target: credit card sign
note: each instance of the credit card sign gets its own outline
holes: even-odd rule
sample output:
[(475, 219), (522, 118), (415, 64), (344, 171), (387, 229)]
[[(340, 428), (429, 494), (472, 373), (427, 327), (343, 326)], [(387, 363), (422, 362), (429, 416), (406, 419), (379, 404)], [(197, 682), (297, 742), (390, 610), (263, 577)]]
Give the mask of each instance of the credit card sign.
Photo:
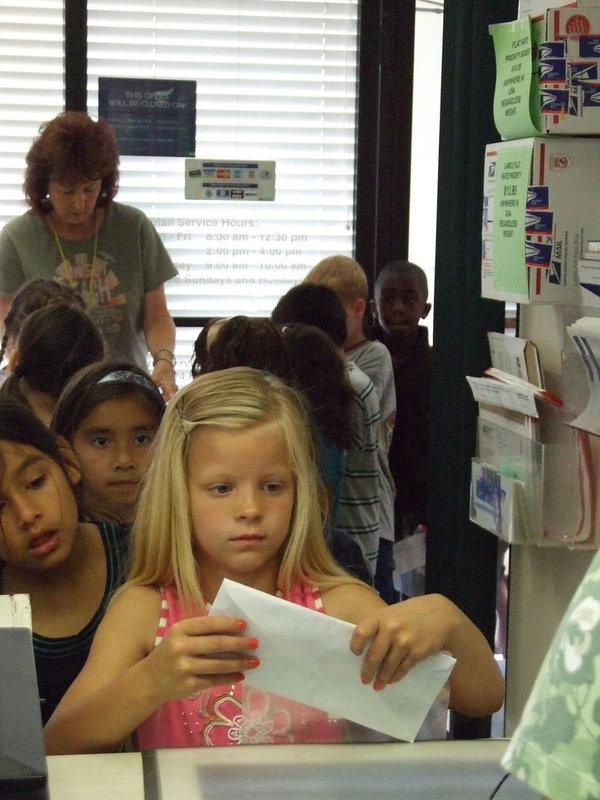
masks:
[(188, 158), (185, 161), (185, 198), (195, 200), (224, 200), (273, 201), (275, 197), (275, 161), (223, 161)]

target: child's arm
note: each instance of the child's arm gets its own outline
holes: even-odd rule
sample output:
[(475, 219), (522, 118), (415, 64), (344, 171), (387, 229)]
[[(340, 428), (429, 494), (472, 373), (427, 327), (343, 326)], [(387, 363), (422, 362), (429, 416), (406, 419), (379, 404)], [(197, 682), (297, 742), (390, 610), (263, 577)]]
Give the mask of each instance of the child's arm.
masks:
[(399, 681), (415, 664), (433, 654), (442, 651), (448, 652), (457, 660), (449, 679), (451, 708), (471, 716), (484, 716), (497, 710), (502, 704), (504, 696), (504, 682), (489, 645), (480, 631), (451, 601), (439, 594), (424, 595), (389, 606), (362, 587), (347, 585), (325, 592), (324, 606), (327, 613), (357, 624), (350, 641), (350, 649), (357, 655), (364, 654), (361, 677), (364, 683), (373, 682), (374, 689), (382, 689), (389, 683)]
[(244, 671), (258, 664), (247, 651), (257, 646), (256, 640), (240, 635), (245, 623), (232, 618), (214, 617), (194, 617), (174, 624), (160, 644), (154, 648), (154, 640), (159, 615), (160, 597), (157, 591), (148, 587), (135, 587), (125, 592), (111, 604), (97, 631), (85, 666), (64, 696), (44, 730), (47, 754), (106, 751), (118, 748), (123, 740), (151, 713), (166, 701), (180, 699), (210, 686), (230, 683), (240, 680)]

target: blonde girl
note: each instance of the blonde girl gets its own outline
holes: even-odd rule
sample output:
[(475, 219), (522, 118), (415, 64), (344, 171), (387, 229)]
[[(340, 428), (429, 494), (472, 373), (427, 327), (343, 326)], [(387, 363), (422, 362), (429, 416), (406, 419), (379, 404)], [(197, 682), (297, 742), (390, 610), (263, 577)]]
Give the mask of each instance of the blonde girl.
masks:
[[(142, 493), (133, 530), (133, 558), (129, 579), (116, 596), (96, 636), (88, 661), (45, 729), (48, 753), (88, 752), (114, 749), (137, 728), (141, 748), (213, 744), (334, 740), (340, 737), (340, 725), (317, 710), (244, 686), (260, 657), (260, 642), (244, 635), (245, 620), (205, 615), (225, 577), (356, 624), (348, 648), (362, 658), (360, 680), (378, 690), (403, 677), (414, 664), (443, 648), (458, 659), (450, 679), (450, 704), (466, 714), (489, 714), (502, 704), (503, 683), (492, 654), (482, 635), (450, 601), (433, 594), (388, 607), (370, 588), (344, 573), (329, 554), (323, 535), (312, 446), (303, 405), (297, 394), (278, 379), (257, 370), (240, 367), (203, 375), (178, 392), (168, 406), (156, 440), (156, 452)], [(307, 662), (319, 657), (317, 653), (306, 653)]]

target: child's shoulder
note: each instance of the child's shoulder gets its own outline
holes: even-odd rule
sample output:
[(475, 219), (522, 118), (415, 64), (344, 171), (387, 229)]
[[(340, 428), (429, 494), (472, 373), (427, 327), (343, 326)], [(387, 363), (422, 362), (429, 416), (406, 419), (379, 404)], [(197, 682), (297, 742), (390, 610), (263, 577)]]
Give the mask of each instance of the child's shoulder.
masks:
[(159, 622), (161, 609), (161, 593), (157, 587), (145, 585), (124, 585), (114, 596), (109, 606), (105, 616), (111, 628), (119, 630), (143, 643), (148, 651), (152, 648)]
[(161, 592), (159, 587), (152, 585), (125, 584), (119, 594), (119, 595), (141, 603), (147, 603), (155, 605), (161, 603)]
[(383, 342), (378, 338), (372, 338), (367, 340), (365, 344), (365, 348), (370, 351), (385, 356), (385, 354), (389, 352), (384, 342)]
[(367, 615), (373, 611), (386, 605), (373, 589), (365, 584), (353, 581), (322, 589), (322, 599), (324, 612), (328, 615), (351, 623), (356, 624)]
[(95, 635), (93, 648), (112, 650), (116, 643), (126, 643), (127, 650), (135, 653), (138, 660), (145, 657), (154, 648), (160, 619), (161, 597), (159, 589), (151, 586), (123, 586), (113, 597)]
[(110, 606), (112, 613), (119, 613), (126, 610), (128, 614), (134, 614), (138, 619), (142, 619), (146, 618), (157, 622), (160, 614), (161, 604), (162, 603), (160, 589), (154, 586), (144, 585), (129, 585), (125, 584), (115, 595)]
[(347, 359), (357, 364), (357, 366), (367, 373), (367, 369), (363, 369), (363, 364), (369, 365), (380, 364), (385, 366), (389, 363), (391, 368), (391, 356), (388, 347), (383, 342), (378, 339), (368, 339), (357, 345), (346, 350), (346, 355)]
[(370, 353), (385, 353), (387, 350), (386, 346), (383, 341), (378, 338), (367, 338), (360, 342), (359, 344), (346, 348), (345, 352), (350, 359), (356, 361), (356, 354), (360, 354), (365, 352)]

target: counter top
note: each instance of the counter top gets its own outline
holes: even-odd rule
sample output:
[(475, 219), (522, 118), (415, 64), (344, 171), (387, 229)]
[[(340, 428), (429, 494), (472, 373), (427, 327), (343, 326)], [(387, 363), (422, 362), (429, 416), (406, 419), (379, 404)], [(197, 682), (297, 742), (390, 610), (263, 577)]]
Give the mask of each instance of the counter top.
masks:
[[(212, 800), (217, 797), (256, 800), (284, 799), (355, 800), (371, 797), (385, 800), (488, 800), (505, 773), (499, 762), (507, 746), (507, 740), (475, 740), (470, 741), (358, 744), (259, 745), (162, 750), (134, 753), (104, 754), (47, 757), (50, 800), (160, 800)], [(494, 795), (494, 800), (538, 800), (539, 795), (511, 776)]]

